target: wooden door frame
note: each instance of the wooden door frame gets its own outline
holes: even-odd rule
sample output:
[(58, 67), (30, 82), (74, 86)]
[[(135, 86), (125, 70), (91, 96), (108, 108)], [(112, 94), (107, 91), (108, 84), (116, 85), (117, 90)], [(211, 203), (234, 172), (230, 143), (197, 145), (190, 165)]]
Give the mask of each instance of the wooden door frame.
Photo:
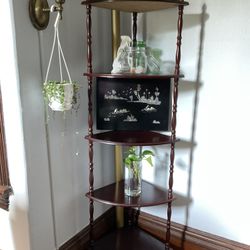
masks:
[(0, 89), (0, 208), (7, 210), (9, 209), (9, 197), (12, 193), (12, 190), (9, 177), (8, 164), (7, 158), (6, 143), (5, 137), (4, 122), (4, 118), (2, 101), (2, 97), (1, 88)]

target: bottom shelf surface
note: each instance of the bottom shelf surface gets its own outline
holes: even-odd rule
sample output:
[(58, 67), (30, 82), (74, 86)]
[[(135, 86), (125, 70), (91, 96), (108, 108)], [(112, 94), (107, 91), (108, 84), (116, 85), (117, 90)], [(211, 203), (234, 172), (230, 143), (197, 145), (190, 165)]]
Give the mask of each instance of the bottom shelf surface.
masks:
[(95, 241), (93, 250), (159, 250), (165, 250), (165, 244), (140, 229), (135, 227), (136, 228), (128, 228), (118, 229), (104, 236), (100, 239), (96, 241)]

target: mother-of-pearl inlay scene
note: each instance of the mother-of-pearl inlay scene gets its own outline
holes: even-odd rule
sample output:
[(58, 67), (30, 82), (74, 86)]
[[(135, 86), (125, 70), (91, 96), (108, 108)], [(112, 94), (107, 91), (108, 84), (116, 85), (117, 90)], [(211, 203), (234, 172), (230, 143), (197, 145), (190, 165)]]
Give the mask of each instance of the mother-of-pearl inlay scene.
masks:
[(170, 79), (115, 79), (97, 78), (97, 129), (138, 130), (156, 130), (167, 131), (169, 127), (170, 101)]

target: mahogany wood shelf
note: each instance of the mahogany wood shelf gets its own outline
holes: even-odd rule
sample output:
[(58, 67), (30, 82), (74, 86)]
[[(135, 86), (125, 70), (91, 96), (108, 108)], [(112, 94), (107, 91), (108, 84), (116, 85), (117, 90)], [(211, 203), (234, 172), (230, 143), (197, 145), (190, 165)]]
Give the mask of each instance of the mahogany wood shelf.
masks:
[(129, 79), (168, 79), (177, 77), (179, 78), (183, 78), (184, 76), (183, 74), (177, 75), (179, 76), (172, 74), (167, 74), (169, 75), (163, 74), (130, 74), (128, 73), (124, 74), (120, 74), (102, 73), (84, 73), (84, 76), (91, 77), (109, 78), (112, 79), (118, 78)]
[(121, 229), (118, 229), (106, 235), (100, 239), (95, 242), (93, 250), (148, 250), (165, 250), (165, 244), (160, 241), (142, 230), (138, 228), (125, 228)]
[[(180, 70), (181, 52), (183, 21), (183, 8), (189, 3), (182, 0), (135, 0), (83, 0), (82, 4), (86, 5), (86, 26), (87, 30), (86, 34), (87, 42), (87, 73), (83, 74), (87, 77), (88, 91), (88, 135), (85, 137), (88, 141), (89, 169), (89, 191), (86, 195), (89, 199), (89, 230), (90, 248), (95, 250), (136, 250), (140, 249), (145, 250), (170, 250), (172, 203), (174, 199), (173, 194), (174, 173), (175, 161), (175, 151), (177, 116), (177, 110), (179, 81), (183, 76)], [(132, 25), (132, 38), (135, 43), (137, 39), (137, 13), (167, 9), (176, 7), (178, 16), (177, 25), (177, 34), (175, 60), (175, 66), (173, 74), (166, 75), (134, 74), (129, 74), (93, 73), (92, 60), (92, 42), (92, 6), (128, 12), (133, 12)], [(172, 79), (171, 96), (172, 103), (170, 127), (171, 136), (161, 134), (156, 132), (148, 131), (144, 127), (139, 131), (111, 131), (93, 134), (93, 129), (94, 119), (93, 115), (94, 105), (93, 96), (95, 78), (107, 78), (109, 80), (118, 78), (125, 84), (130, 80), (133, 82), (139, 82), (141, 78), (150, 83), (160, 79), (168, 84)], [(156, 145), (171, 144), (169, 151), (168, 186), (164, 190), (146, 182), (142, 182), (142, 192), (139, 197), (133, 198), (124, 195), (124, 182), (122, 181), (94, 190), (94, 149), (93, 142), (96, 142), (110, 145), (133, 146), (149, 146)], [(94, 236), (93, 232), (94, 226), (94, 203), (95, 201), (115, 206), (128, 207), (141, 207), (158, 205), (167, 203), (166, 214), (167, 212), (166, 233), (165, 242), (163, 243), (154, 238), (137, 228), (129, 228), (119, 229), (109, 234), (94, 242)], [(128, 223), (133, 222), (132, 215), (128, 215)], [(162, 115), (167, 114), (163, 110)], [(92, 248), (92, 243), (94, 243), (94, 247)], [(105, 79), (100, 80), (107, 81)]]
[(97, 7), (110, 9), (122, 11), (127, 12), (146, 12), (159, 10), (177, 7), (182, 5), (183, 6), (188, 5), (188, 2), (175, 0), (163, 0), (159, 1), (153, 0), (150, 1), (146, 0), (139, 0), (135, 1), (131, 0), (118, 0), (120, 1), (114, 0), (105, 0), (107, 1), (101, 0), (86, 0), (88, 1), (83, 1), (82, 4), (87, 5), (91, 5)]
[[(147, 146), (158, 145), (171, 144), (172, 142), (171, 137), (166, 135), (161, 134), (156, 132), (148, 131), (107, 131), (109, 132), (97, 133), (99, 134), (94, 134), (91, 136), (85, 136), (85, 139), (95, 142), (112, 145), (133, 146)], [(178, 139), (177, 138), (174, 142), (178, 141)]]
[(129, 197), (124, 194), (124, 181), (119, 181), (121, 182), (111, 184), (96, 190), (95, 189), (92, 196), (90, 193), (87, 193), (86, 196), (91, 199), (98, 202), (110, 205), (124, 207), (142, 207), (153, 206), (165, 204), (175, 199), (167, 199), (168, 194), (167, 191), (153, 185), (145, 181), (142, 181), (142, 192), (140, 196), (136, 197)]

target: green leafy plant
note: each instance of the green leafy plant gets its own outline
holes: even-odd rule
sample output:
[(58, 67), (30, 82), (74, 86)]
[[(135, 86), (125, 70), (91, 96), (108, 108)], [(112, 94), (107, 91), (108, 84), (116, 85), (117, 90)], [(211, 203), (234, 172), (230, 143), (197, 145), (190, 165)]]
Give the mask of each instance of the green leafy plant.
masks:
[(126, 195), (134, 197), (139, 196), (141, 192), (141, 171), (142, 161), (144, 160), (151, 166), (153, 166), (152, 160), (152, 156), (154, 156), (153, 152), (149, 150), (142, 150), (142, 147), (138, 147), (140, 148), (133, 146), (129, 147), (129, 148), (125, 154), (125, 158), (123, 159), (125, 166), (125, 175), (124, 190)]
[(126, 156), (124, 159), (125, 166), (129, 168), (133, 168), (135, 166), (143, 160), (145, 160), (150, 164), (148, 165), (153, 166), (152, 160), (152, 156), (154, 156), (154, 153), (150, 150), (139, 150), (139, 152), (138, 153), (135, 146), (131, 146), (125, 154)]
[[(57, 100), (61, 105), (64, 105), (65, 96), (65, 92), (64, 85), (69, 83), (65, 81), (62, 82), (56, 81), (49, 81), (45, 83), (43, 87), (43, 91), (44, 97), (47, 103), (51, 103), (53, 100)], [(78, 86), (75, 82), (72, 82), (73, 86), (73, 92), (72, 105), (75, 105), (77, 102), (77, 97), (76, 93), (77, 93), (79, 87)]]

